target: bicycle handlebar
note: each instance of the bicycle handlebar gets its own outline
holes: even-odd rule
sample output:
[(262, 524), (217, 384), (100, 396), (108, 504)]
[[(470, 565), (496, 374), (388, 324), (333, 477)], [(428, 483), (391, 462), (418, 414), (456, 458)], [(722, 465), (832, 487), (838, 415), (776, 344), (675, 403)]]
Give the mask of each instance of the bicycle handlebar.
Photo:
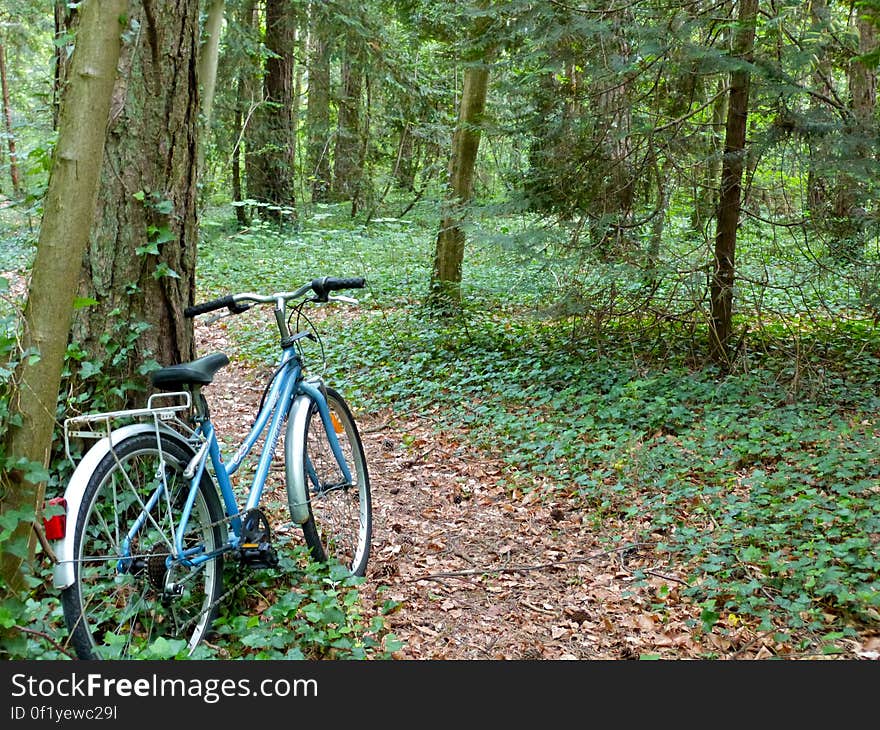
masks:
[(239, 314), (248, 310), (252, 303), (274, 303), (280, 300), (287, 301), (300, 298), (309, 291), (315, 292), (317, 302), (328, 302), (329, 292), (347, 289), (361, 288), (365, 287), (365, 279), (361, 277), (342, 278), (336, 277), (323, 277), (314, 279), (309, 283), (292, 292), (281, 292), (268, 295), (262, 295), (251, 293), (244, 293), (229, 295), (216, 299), (187, 307), (184, 311), (184, 316), (190, 318), (226, 307), (233, 314)]

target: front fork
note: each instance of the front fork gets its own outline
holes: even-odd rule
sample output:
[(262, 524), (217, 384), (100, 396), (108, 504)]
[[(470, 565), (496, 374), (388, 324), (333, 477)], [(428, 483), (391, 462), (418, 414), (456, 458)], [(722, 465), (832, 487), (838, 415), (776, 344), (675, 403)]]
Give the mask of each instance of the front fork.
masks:
[(292, 519), (297, 524), (304, 524), (309, 519), (307, 462), (306, 445), (306, 430), (309, 418), (309, 411), (314, 403), (317, 407), (332, 451), (346, 484), (352, 484), (352, 476), (338, 439), (324, 392), (323, 382), (318, 376), (304, 380), (300, 384), (298, 393), (291, 408), (285, 442), (285, 455), (286, 483), (289, 507)]
[(346, 484), (352, 484), (352, 477), (347, 463), (341, 448), (334, 423), (330, 413), (322, 381), (319, 386), (312, 381), (303, 381), (299, 390), (310, 398), (316, 404), (334, 456), (341, 471)]

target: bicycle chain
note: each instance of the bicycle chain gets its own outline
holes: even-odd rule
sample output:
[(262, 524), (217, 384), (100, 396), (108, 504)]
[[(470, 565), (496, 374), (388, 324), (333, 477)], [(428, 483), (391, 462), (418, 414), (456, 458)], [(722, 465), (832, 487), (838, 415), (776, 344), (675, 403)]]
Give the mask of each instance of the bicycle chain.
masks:
[[(224, 600), (236, 591), (250, 579), (251, 575), (247, 571), (242, 578), (230, 587), (222, 592), (220, 596), (180, 626), (179, 632), (183, 633), (201, 617), (210, 612)], [(238, 514), (233, 516), (226, 516), (214, 522), (206, 526), (212, 528), (220, 524), (232, 522), (231, 520), (242, 515)]]

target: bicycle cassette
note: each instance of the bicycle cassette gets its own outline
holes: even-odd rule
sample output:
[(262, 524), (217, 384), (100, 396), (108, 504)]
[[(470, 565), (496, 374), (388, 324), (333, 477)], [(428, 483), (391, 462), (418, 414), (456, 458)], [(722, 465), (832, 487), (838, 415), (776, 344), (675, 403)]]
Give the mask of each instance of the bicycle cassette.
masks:
[(268, 520), (261, 510), (255, 508), (245, 512), (242, 518), (242, 533), (241, 542), (235, 556), (244, 564), (256, 568), (270, 568), (278, 566), (278, 559), (277, 554), (271, 544), (271, 532)]

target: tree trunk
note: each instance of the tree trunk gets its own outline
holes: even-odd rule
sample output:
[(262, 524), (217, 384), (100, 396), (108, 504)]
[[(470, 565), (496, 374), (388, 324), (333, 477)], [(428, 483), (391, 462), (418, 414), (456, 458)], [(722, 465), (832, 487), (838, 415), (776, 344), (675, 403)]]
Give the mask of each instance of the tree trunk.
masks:
[(472, 199), (475, 165), (481, 136), (480, 129), (488, 90), (489, 66), (473, 64), (465, 69), (457, 126), (453, 136), (451, 157), (449, 166), (447, 199), (436, 243), (431, 284), (431, 302), (442, 309), (459, 307), (461, 299), (462, 268), (465, 242), (464, 221), (466, 213), (465, 208)]
[[(816, 169), (815, 163), (808, 169), (806, 202), (813, 226), (821, 229), (826, 224), (828, 217), (829, 182), (827, 170)], [(827, 47), (823, 44), (815, 54), (813, 61), (812, 83), (815, 91), (827, 98), (833, 98), (835, 91), (832, 85), (834, 74)], [(818, 37), (827, 37), (831, 31), (830, 14), (826, 0), (812, 0), (810, 7), (811, 32)], [(812, 97), (809, 103), (809, 109), (812, 114), (818, 116), (824, 104)], [(819, 148), (815, 152), (821, 151), (826, 155), (827, 142), (820, 137), (817, 141), (811, 143)]]
[(342, 70), (342, 84), (338, 112), (338, 123), (335, 146), (332, 197), (335, 201), (353, 200), (357, 192), (362, 172), (360, 160), (360, 110), (363, 82), (363, 59), (360, 50), (360, 41), (353, 32), (349, 30)]
[(74, 35), (72, 31), (74, 23), (78, 16), (67, 0), (54, 0), (54, 64), (52, 109), (53, 113), (53, 129), (57, 130), (59, 118), (60, 101), (64, 81), (67, 77), (70, 60), (69, 50), (72, 50)]
[[(48, 463), (64, 358), (70, 329), (79, 267), (91, 230), (105, 146), (105, 133), (120, 51), (121, 18), (127, 9), (128, 0), (89, 0), (80, 6), (81, 18), (69, 81), (60, 105), (59, 134), (45, 202), (37, 250), (32, 270), (21, 338), (25, 352), (32, 348), (41, 355), (35, 363), (25, 358), (15, 372), (13, 396), (10, 401), (11, 423), (20, 418), (19, 426), (11, 427), (6, 435), (6, 454), (14, 461)], [(2, 472), (2, 512), (41, 509), (45, 485), (28, 483), (25, 469)], [(19, 586), (22, 556), (7, 551), (2, 558), (2, 575), (8, 586)], [(16, 531), (16, 537), (28, 537), (32, 528), (30, 521), (23, 521)]]
[[(626, 28), (634, 22), (630, 9), (613, 10), (615, 17), (612, 26), (612, 59), (603, 59), (604, 70), (609, 81), (602, 81), (598, 90), (597, 113), (604, 131), (599, 143), (608, 179), (601, 188), (593, 212), (594, 228), (593, 243), (603, 260), (612, 259), (634, 246), (628, 237), (635, 199), (635, 177), (632, 160), (632, 82), (619, 74), (612, 64), (632, 56)], [(578, 79), (574, 65), (567, 74), (570, 79)]]
[[(305, 53), (304, 43), (299, 28), (294, 27), (294, 36), (295, 49), (291, 112), (291, 135), (292, 143), (291, 163), (292, 173), (296, 173), (297, 165), (297, 143), (301, 118), (301, 105), (304, 69), (304, 64), (295, 62), (297, 57), (302, 57)], [(302, 184), (300, 177), (297, 184)]]
[(311, 179), (311, 191), (312, 203), (329, 202), (332, 183), (332, 176), (330, 162), (330, 34), (323, 12), (318, 3), (312, 3), (310, 24), (307, 117), (308, 138), (307, 149), (308, 174)]
[(12, 121), (12, 117), (5, 57), (5, 46), (0, 42), (0, 88), (2, 88), (2, 97), (9, 155), (10, 167), (10, 174), (13, 192), (17, 197), (21, 192), (21, 186), (18, 168), (14, 133)]
[(122, 56), (123, 74), (114, 91), (101, 189), (96, 208), (96, 219), (85, 261), (80, 293), (98, 303), (78, 312), (72, 338), (120, 389), (118, 405), (134, 405), (143, 399), (132, 392), (145, 381), (139, 369), (152, 359), (165, 366), (195, 357), (192, 321), (183, 317), (183, 309), (194, 300), (197, 250), (197, 199), (198, 99), (197, 72), (199, 28), (198, 4), (180, 0), (140, 0), (129, 4), (130, 18), (141, 27), (132, 46), (125, 46)]
[[(839, 175), (833, 203), (831, 236), (829, 244), (832, 257), (845, 261), (861, 258), (864, 249), (865, 229), (870, 201), (865, 189), (865, 181), (873, 177), (873, 172), (868, 168), (875, 155), (872, 142), (876, 134), (874, 115), (876, 104), (876, 72), (873, 65), (856, 58), (850, 61), (847, 72), (850, 100), (847, 123), (844, 128), (844, 134), (852, 140), (852, 148), (843, 166), (849, 169)], [(860, 55), (870, 53), (876, 49), (876, 37), (875, 20), (860, 14), (854, 23), (859, 43), (854, 51)]]
[(199, 167), (200, 171), (204, 169), (205, 144), (210, 133), (213, 103), (217, 74), (219, 54), (219, 42), (224, 16), (225, 0), (211, 0), (204, 27), (205, 40), (199, 52), (198, 73), (201, 90), (201, 110), (203, 129), (202, 142), (199, 147)]
[(401, 127), (399, 133), (398, 152), (394, 170), (397, 187), (401, 190), (408, 192), (413, 192), (415, 183), (415, 152), (413, 140), (413, 135), (410, 123), (404, 123)]
[[(717, 218), (719, 198), (718, 184), (720, 179), (723, 155), (723, 135), (728, 109), (729, 94), (722, 92), (712, 104), (712, 120), (709, 135), (707, 160), (697, 172), (698, 179), (696, 186), (691, 222), (692, 229), (699, 234), (704, 234), (706, 224), (713, 216)], [(719, 91), (723, 90), (726, 81), (722, 79), (719, 83)]]
[[(232, 153), (232, 200), (241, 204), (246, 198), (243, 181), (247, 178), (245, 168), (247, 157), (243, 150), (248, 149), (253, 137), (251, 120), (255, 102), (256, 76), (251, 64), (244, 60), (238, 66), (236, 85), (236, 102), (233, 125), (236, 140)], [(242, 31), (254, 32), (256, 0), (247, 0), (239, 6), (238, 15), (236, 19)], [(243, 204), (235, 206), (237, 221), (242, 229), (251, 225), (251, 210)]]
[[(710, 294), (711, 312), (709, 352), (712, 359), (723, 366), (730, 365), (730, 344), (732, 333), (733, 290), (735, 271), (735, 250), (741, 203), (741, 193), (749, 103), (750, 72), (746, 67), (732, 72), (726, 131), (725, 146), (721, 177), (718, 216)], [(758, 0), (740, 0), (738, 26), (734, 40), (734, 54), (743, 62), (750, 61), (754, 45)]]
[[(234, 111), (233, 125), (236, 141), (232, 153), (232, 167), (231, 171), (232, 199), (234, 203), (243, 203), (244, 199), (242, 180), (243, 176), (242, 169), (242, 142), (245, 136), (243, 108), (246, 101), (244, 94), (244, 81), (240, 78), (237, 83), (237, 92), (236, 107)], [(240, 227), (244, 229), (250, 225), (250, 215), (245, 205), (241, 204), (235, 206), (236, 217)]]
[(250, 150), (248, 165), (248, 185), (249, 197), (266, 204), (266, 216), (279, 222), (285, 214), (295, 219), (294, 152), (292, 105), (292, 93), (295, 32), (295, 18), (292, 4), (287, 0), (267, 0), (265, 45), (272, 55), (265, 61), (264, 98), (255, 115), (255, 149)]

